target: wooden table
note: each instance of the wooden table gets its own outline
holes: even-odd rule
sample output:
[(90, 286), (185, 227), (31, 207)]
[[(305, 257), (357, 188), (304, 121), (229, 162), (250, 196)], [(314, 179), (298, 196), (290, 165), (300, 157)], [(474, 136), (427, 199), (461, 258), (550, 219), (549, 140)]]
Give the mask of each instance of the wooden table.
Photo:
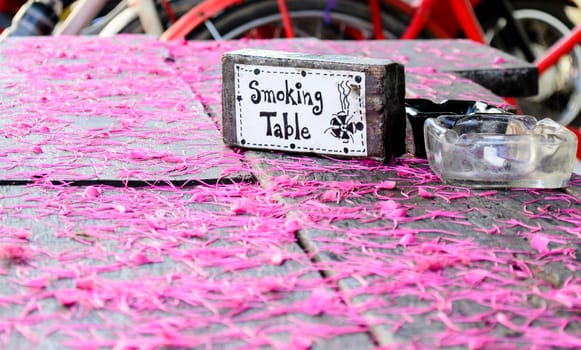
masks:
[(314, 40), (265, 42), (160, 42), (141, 36), (122, 36), (109, 39), (80, 38), (13, 39), (0, 46), (1, 125), (0, 152), (0, 340), (1, 348), (255, 348), (259, 347), (332, 349), (399, 348), (581, 348), (581, 204), (581, 177), (574, 175), (569, 188), (558, 190), (475, 190), (444, 185), (430, 171), (425, 161), (408, 156), (391, 163), (233, 150), (223, 146), (217, 122), (221, 107), (220, 57), (223, 52), (249, 46), (312, 52), (338, 53), (395, 58), (407, 64), (409, 95), (438, 101), (452, 98), (477, 99), (500, 105), (504, 102), (486, 89), (459, 76), (474, 79), (497, 92), (532, 94), (536, 87), (535, 69), (500, 53), (466, 42), (322, 42)]

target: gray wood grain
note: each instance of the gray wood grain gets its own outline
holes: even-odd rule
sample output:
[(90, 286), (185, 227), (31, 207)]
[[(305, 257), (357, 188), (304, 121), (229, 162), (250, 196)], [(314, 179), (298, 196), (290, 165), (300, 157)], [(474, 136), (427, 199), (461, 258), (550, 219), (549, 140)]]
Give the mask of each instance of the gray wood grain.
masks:
[[(479, 271), (494, 271), (514, 285), (512, 292), (522, 295), (508, 319), (550, 303), (551, 311), (545, 317), (558, 319), (562, 322), (575, 317), (574, 310), (526, 292), (538, 287), (559, 288), (578, 275), (578, 262), (571, 256), (546, 264), (538, 263), (544, 256), (531, 243), (536, 234), (559, 243), (551, 243), (548, 248), (572, 252), (578, 250), (579, 243), (574, 234), (564, 233), (564, 228), (575, 231), (574, 219), (568, 222), (567, 211), (574, 215), (579, 212), (578, 177), (574, 179), (566, 197), (562, 191), (475, 191), (447, 186), (439, 182), (424, 162), (410, 159), (381, 168), (378, 164), (364, 164), (320, 157), (305, 157), (273, 152), (245, 152), (262, 186), (278, 192), (277, 199), (293, 209), (289, 216), (305, 223), (298, 233), (299, 244), (312, 256), (313, 262), (329, 280), (335, 282), (349, 305), (361, 313), (375, 340), (381, 345), (419, 344), (428, 347), (437, 346), (448, 330), (447, 319), (459, 320), (497, 312), (490, 304), (477, 302), (464, 290), (490, 294), (500, 287), (489, 281), (468, 285), (461, 280)], [(488, 90), (448, 74), (446, 69), (473, 64), (486, 70), (486, 64), (495, 61), (495, 50), (480, 54), (483, 61), (452, 47), (454, 43), (421, 43), (417, 46), (413, 43), (370, 43), (317, 45), (308, 41), (297, 43), (269, 43), (269, 48), (278, 47), (304, 52), (347, 53), (376, 57), (393, 57), (404, 44), (415, 53), (400, 58), (408, 61), (408, 92), (415, 97), (425, 97), (437, 102), (452, 99), (480, 100), (499, 105), (505, 104)], [(459, 334), (471, 329), (491, 337), (491, 344), (514, 344), (522, 334), (497, 323), (487, 315), (483, 321), (456, 323)], [(396, 223), (388, 218), (376, 218), (367, 214), (391, 199), (406, 208), (406, 215)], [(221, 55), (219, 52), (263, 43), (226, 43), (206, 53), (206, 58), (189, 56), (176, 51), (176, 58), (189, 65)], [(217, 69), (205, 66), (209, 79), (203, 81), (191, 80), (189, 85), (200, 95), (210, 96), (219, 86)], [(384, 197), (370, 194), (359, 196), (342, 188), (349, 185), (367, 188), (394, 181), (395, 189), (380, 191)], [(462, 249), (482, 253), (482, 258), (462, 264)], [(536, 210), (551, 209), (547, 217), (534, 217), (524, 209), (531, 205)], [(419, 246), (430, 247), (431, 241), (438, 242), (437, 248), (451, 250), (421, 254)], [(450, 296), (449, 309), (433, 308), (437, 300), (447, 301)], [(504, 81), (501, 74), (496, 76), (496, 83), (505, 83), (519, 89), (513, 80)], [(527, 65), (522, 75), (525, 82), (535, 74)], [(220, 111), (214, 104), (207, 104), (210, 114), (219, 115)], [(395, 266), (396, 274), (385, 274), (384, 266)], [(328, 193), (337, 195), (337, 201), (321, 200)], [(444, 276), (439, 287), (432, 285), (431, 279)], [(575, 325), (565, 330), (569, 336), (577, 332)], [(422, 283), (430, 286), (427, 292), (422, 294)], [(503, 287), (502, 293), (511, 293), (511, 287)], [(535, 82), (531, 90), (524, 88), (524, 94), (533, 93)], [(496, 62), (507, 62), (502, 54)], [(422, 197), (418, 193), (420, 187), (426, 192)], [(486, 331), (487, 323), (496, 325)], [(503, 69), (500, 64), (490, 70)], [(405, 237), (410, 243), (400, 243)], [(423, 312), (409, 313), (420, 308)], [(289, 181), (286, 186), (278, 181)]]
[(40, 178), (53, 181), (72, 182), (77, 181), (141, 183), (185, 183), (214, 182), (220, 179), (248, 179), (248, 174), (228, 171), (240, 166), (240, 158), (223, 145), (215, 124), (207, 115), (201, 102), (195, 99), (190, 89), (164, 60), (168, 55), (168, 50), (149, 37), (107, 39), (74, 39), (75, 45), (51, 38), (9, 40), (0, 50), (2, 69), (0, 73), (0, 110), (4, 116), (0, 122), (3, 137), (0, 141), (0, 180), (8, 183), (33, 181)]
[[(259, 218), (252, 214), (232, 214), (229, 201), (205, 202), (199, 199), (212, 192), (207, 190), (131, 189), (100, 187), (101, 196), (86, 198), (86, 187), (2, 186), (1, 191), (0, 260), (0, 293), (4, 335), (3, 344), (10, 349), (28, 348), (57, 349), (85, 340), (102, 341), (106, 348), (125, 341), (137, 341), (143, 336), (143, 345), (155, 339), (160, 344), (173, 344), (162, 329), (164, 324), (175, 332), (176, 339), (189, 336), (204, 339), (219, 349), (253, 345), (261, 337), (264, 344), (311, 342), (315, 349), (335, 348), (339, 343), (366, 349), (372, 347), (371, 338), (351, 318), (324, 311), (307, 314), (299, 306), (312, 297), (311, 288), (333, 295), (317, 271), (312, 269), (308, 258), (288, 234), (267, 239), (269, 246), (260, 246), (261, 235), (227, 223), (229, 218), (241, 225), (251, 225)], [(318, 327), (349, 327), (357, 331), (339, 336), (320, 337), (309, 330)], [(23, 260), (8, 259), (5, 250), (8, 245), (23, 247), (29, 256)], [(284, 263), (266, 263), (268, 251), (283, 253)], [(253, 332), (265, 333), (254, 339)], [(36, 343), (27, 338), (29, 333)], [(14, 235), (17, 230), (25, 234)], [(94, 281), (88, 285), (81, 281)]]
[[(293, 208), (292, 216), (317, 221), (317, 214), (323, 222), (313, 227), (307, 224), (298, 234), (300, 244), (313, 255), (313, 260), (323, 269), (323, 274), (334, 280), (345, 294), (353, 296), (349, 303), (362, 310), (376, 340), (386, 346), (416, 342), (429, 346), (435, 338), (446, 331), (446, 325), (438, 320), (439, 311), (433, 309), (434, 298), (423, 299), (413, 292), (395, 297), (407, 274), (418, 276), (418, 284), (431, 273), (423, 274), (416, 270), (432, 263), (431, 257), (410, 259), (410, 248), (399, 241), (406, 232), (413, 233), (414, 241), (426, 243), (450, 240), (447, 245), (460, 250), (455, 253), (434, 253), (438, 263), (434, 268), (453, 280), (467, 271), (522, 271), (522, 277), (505, 276), (516, 285), (525, 285), (531, 290), (540, 285), (561, 288), (569, 281), (581, 277), (574, 255), (546, 264), (538, 264), (544, 255), (533, 247), (531, 241), (539, 234), (553, 241), (548, 248), (578, 253), (581, 242), (574, 233), (578, 229), (576, 216), (581, 208), (581, 199), (570, 193), (579, 192), (579, 176), (575, 175), (568, 190), (502, 191), (471, 190), (442, 185), (421, 162), (408, 169), (416, 174), (424, 173), (428, 181), (419, 186), (414, 178), (406, 179), (388, 166), (382, 170), (341, 162), (341, 167), (333, 164), (339, 160), (317, 158), (301, 159), (277, 153), (249, 152), (247, 156), (258, 170), (259, 180), (264, 186), (272, 186), (281, 177), (290, 176), (296, 184), (288, 195), (281, 195), (279, 199)], [(318, 202), (326, 191), (341, 191), (336, 184), (342, 181), (361, 187), (379, 185), (385, 181), (395, 181), (397, 187), (392, 191), (381, 191), (388, 198), (379, 198), (374, 194), (359, 196), (346, 193), (336, 203)], [(352, 213), (356, 218), (390, 198), (409, 210), (396, 226), (391, 219), (376, 219), (364, 215), (360, 220), (341, 217), (340, 213)], [(478, 304), (469, 299), (451, 301), (454, 310), (451, 316), (472, 316), (495, 311), (491, 307)], [(534, 309), (547, 302), (558, 310), (555, 315), (563, 320), (574, 316), (575, 310), (543, 298), (535, 299), (530, 292), (528, 301), (517, 305), (523, 310)], [(481, 252), (483, 260), (463, 264), (456, 261), (463, 243), (468, 250)], [(462, 288), (479, 290), (478, 286), (442, 285), (436, 292), (445, 295), (462, 295)], [(518, 336), (500, 325), (490, 330), (489, 335), (496, 337), (496, 345), (505, 339)], [(395, 264), (402, 265), (401, 276), (381, 274), (382, 265), (389, 266)], [(293, 196), (291, 192), (302, 193), (301, 184), (316, 183), (317, 191), (306, 196)], [(412, 308), (431, 310), (404, 317), (400, 313)], [(424, 188), (434, 196), (428, 199), (418, 195), (418, 187)], [(318, 204), (326, 212), (336, 210), (337, 216), (317, 213)], [(391, 283), (394, 289), (390, 292), (374, 294), (369, 291), (386, 289)], [(303, 161), (312, 165), (302, 170), (292, 165)], [(567, 328), (567, 334), (572, 335), (578, 331), (578, 326)], [(497, 262), (484, 258), (488, 253), (497, 257)], [(460, 326), (482, 328), (483, 323)], [(364, 307), (379, 302), (384, 307)], [(529, 213), (541, 213), (538, 218)]]
[(451, 39), (451, 40), (373, 41), (356, 42), (347, 46), (337, 43), (330, 48), (342, 53), (372, 57), (391, 57), (405, 64), (409, 72), (427, 73), (440, 72), (452, 73), (456, 75), (470, 80), (490, 90), (500, 96), (506, 96), (523, 97), (535, 95), (538, 90), (538, 71), (534, 65), (496, 49), (472, 41)]
[[(42, 179), (83, 181), (84, 186), (0, 186), (0, 244), (3, 248), (0, 269), (0, 310), (9, 323), (0, 323), (8, 348), (59, 348), (69, 341), (102, 340), (105, 348), (120, 341), (166, 340), (176, 333), (218, 348), (260, 345), (265, 338), (273, 344), (288, 345), (292, 341), (315, 348), (370, 348), (376, 345), (411, 345), (434, 347), (436, 339), (445, 342), (446, 316), (460, 329), (453, 336), (476, 330), (513, 345), (524, 338), (522, 333), (493, 322), (504, 314), (521, 323), (519, 310), (543, 310), (534, 326), (543, 327), (552, 318), (572, 323), (560, 333), (562, 337), (579, 333), (576, 310), (550, 298), (549, 292), (565, 286), (579, 271), (576, 216), (579, 212), (579, 177), (567, 191), (475, 191), (442, 185), (429, 170), (425, 162), (409, 159), (387, 165), (265, 152), (247, 152), (243, 154), (260, 183), (228, 185), (230, 196), (212, 195), (213, 185), (185, 189), (148, 186), (148, 182), (219, 178), (224, 169), (238, 168), (241, 156), (224, 149), (215, 128), (220, 109), (219, 62), (222, 52), (247, 46), (265, 46), (311, 52), (398, 58), (408, 63), (418, 95), (442, 101), (472, 85), (448, 75), (449, 71), (461, 71), (473, 63), (495, 82), (502, 82), (507, 69), (523, 79), (508, 81), (507, 86), (520, 89), (534, 75), (529, 66), (493, 51), (471, 53), (454, 47), (455, 42), (359, 43), (320, 42), (313, 40), (287, 42), (159, 43), (149, 39), (124, 37), (112, 39), (82, 38), (66, 41), (56, 39), (16, 40), (0, 49), (1, 112), (8, 116), (0, 121), (3, 134), (0, 157), (4, 183)], [(465, 290), (494, 294), (498, 285), (486, 279), (471, 284), (463, 280), (480, 271), (491, 271), (508, 280), (514, 289), (502, 286), (502, 292), (519, 294), (513, 308), (487, 318), (486, 322), (457, 322), (493, 310), (486, 302), (476, 303)], [(543, 265), (545, 256), (530, 244), (535, 237), (550, 239), (546, 253), (563, 255)], [(381, 216), (380, 208), (391, 200), (406, 210), (397, 219)], [(116, 188), (98, 185), (112, 181), (121, 186), (130, 180), (139, 181), (143, 188)], [(24, 259), (10, 257), (6, 245), (24, 246)], [(281, 229), (288, 219), (300, 224), (296, 236)], [(268, 202), (276, 214), (266, 215), (254, 210)], [(306, 312), (299, 307), (307, 300), (323, 308)], [(498, 100), (484, 88), (472, 96)], [(463, 250), (482, 254), (480, 259), (465, 255)], [(325, 330), (326, 337), (311, 332), (319, 326)], [(278, 251), (286, 254), (284, 263), (278, 263)], [(237, 192), (244, 186), (251, 186), (253, 192)], [(472, 48), (474, 44), (459, 42), (460, 48)], [(241, 204), (243, 210), (236, 215), (232, 209)], [(338, 196), (336, 200), (323, 199), (326, 194)], [(351, 331), (335, 336), (343, 326)], [(95, 295), (111, 295), (100, 301)]]

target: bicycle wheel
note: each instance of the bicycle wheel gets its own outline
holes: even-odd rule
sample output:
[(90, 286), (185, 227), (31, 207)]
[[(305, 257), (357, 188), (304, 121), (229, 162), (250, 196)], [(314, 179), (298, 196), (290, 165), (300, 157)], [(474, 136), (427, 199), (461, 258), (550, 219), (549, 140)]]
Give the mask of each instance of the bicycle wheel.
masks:
[[(581, 63), (581, 50), (577, 47), (568, 55), (561, 58), (559, 62), (542, 75), (539, 84), (539, 94), (535, 97), (517, 100), (524, 114), (530, 114), (540, 117), (550, 117), (562, 124), (578, 125), (581, 121), (581, 76), (579, 68)], [(567, 5), (560, 1), (527, 0), (527, 1), (512, 1), (514, 18), (521, 23), (526, 34), (530, 40), (530, 47), (533, 54), (537, 57), (541, 56), (547, 49), (565, 35), (569, 34), (574, 25), (566, 14)], [(514, 41), (506, 21), (502, 18), (490, 18), (482, 23), (484, 31), (490, 45), (524, 59), (524, 55)]]
[[(179, 18), (202, 1), (203, 0), (169, 0), (169, 4), (173, 15), (177, 18)], [(173, 22), (165, 8), (160, 1), (156, 1), (156, 6), (158, 10), (159, 18), (161, 22), (163, 29), (167, 29)], [(136, 18), (119, 31), (121, 33), (128, 33), (139, 34), (145, 32), (139, 18)], [(115, 14), (103, 16), (106, 18), (95, 25), (96, 29), (91, 30), (90, 34), (98, 34), (104, 27), (104, 26), (120, 13), (115, 13)]]
[[(351, 0), (337, 0), (333, 2), (325, 0), (314, 0), (310, 1), (298, 0), (288, 0), (287, 4), (295, 36), (300, 37), (312, 37), (330, 40), (340, 40), (353, 39), (357, 40), (374, 39), (373, 30), (369, 8), (366, 2)], [(188, 35), (187, 38), (200, 40), (211, 39), (268, 38), (279, 38), (285, 36), (282, 21), (282, 17), (276, 0), (255, 0), (253, 1), (246, 1), (223, 12), (207, 21), (203, 28), (198, 28)], [(405, 29), (405, 22), (392, 14), (382, 13), (383, 26), (385, 35), (389, 38), (398, 38)]]

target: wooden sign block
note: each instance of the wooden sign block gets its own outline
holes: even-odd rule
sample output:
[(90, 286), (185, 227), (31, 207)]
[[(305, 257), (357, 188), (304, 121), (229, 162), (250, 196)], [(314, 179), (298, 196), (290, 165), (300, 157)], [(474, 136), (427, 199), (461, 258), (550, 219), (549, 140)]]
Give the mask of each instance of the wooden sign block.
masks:
[(227, 145), (247, 148), (321, 154), (345, 157), (361, 157), (380, 158), (387, 161), (405, 153), (405, 82), (403, 65), (390, 60), (334, 55), (318, 55), (249, 49), (244, 49), (224, 54), (222, 58), (223, 82), (222, 91), (223, 107), (222, 128), (224, 141)]

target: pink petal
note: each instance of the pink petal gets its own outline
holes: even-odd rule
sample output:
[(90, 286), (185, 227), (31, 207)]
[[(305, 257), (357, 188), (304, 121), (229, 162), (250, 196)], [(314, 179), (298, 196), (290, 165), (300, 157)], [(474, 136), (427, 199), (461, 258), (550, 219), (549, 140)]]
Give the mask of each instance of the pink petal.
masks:
[(101, 189), (95, 186), (90, 186), (86, 188), (85, 192), (85, 196), (88, 198), (93, 199), (98, 198), (101, 194)]
[(385, 181), (378, 183), (375, 187), (379, 189), (390, 190), (395, 188), (397, 183), (394, 181)]
[(418, 194), (423, 198), (428, 198), (426, 199), (433, 198), (434, 196), (434, 194), (430, 192), (428, 192), (425, 188), (421, 187), (418, 190)]
[(93, 290), (93, 289), (95, 285), (95, 277), (96, 276), (93, 275), (77, 279), (75, 282), (77, 289), (86, 290)]
[(71, 306), (78, 302), (78, 294), (75, 290), (71, 289), (59, 289), (54, 292), (54, 295), (57, 300), (58, 301), (64, 306)]
[(500, 56), (498, 56), (494, 58), (493, 63), (495, 64), (499, 64), (506, 63), (506, 60), (502, 57)]
[(549, 245), (550, 241), (546, 236), (535, 234), (530, 240), (530, 245), (534, 248), (541, 253), (545, 253), (549, 252), (548, 243)]
[(28, 261), (33, 256), (33, 251), (29, 247), (21, 245), (13, 244), (7, 244), (0, 247), (0, 260), (3, 260), (11, 262), (20, 263), (24, 263)]
[(402, 236), (403, 237), (399, 240), (399, 244), (403, 245), (404, 246), (415, 243), (417, 241), (415, 235), (413, 234), (409, 234), (409, 233)]
[(293, 219), (291, 219), (286, 221), (285, 220), (284, 227), (287, 232), (293, 233), (300, 230), (301, 229), (301, 225), (300, 224), (297, 220)]
[(388, 200), (379, 203), (380, 210), (382, 214), (386, 214), (391, 212), (396, 209), (400, 208), (401, 206), (400, 204), (392, 200)]
[(471, 285), (476, 285), (480, 283), (491, 274), (489, 272), (485, 270), (477, 269), (472, 269), (474, 270), (467, 271), (463, 276), (463, 280), (467, 283)]
[(11, 234), (13, 237), (25, 240), (28, 240), (31, 234), (28, 228), (14, 228), (14, 229)]
[(339, 202), (340, 198), (340, 196), (339, 191), (332, 189), (334, 190), (328, 190), (322, 193), (319, 199), (322, 202)]
[(286, 260), (283, 256), (282, 252), (279, 250), (278, 250), (274, 252), (271, 258), (271, 260), (272, 264), (276, 265), (280, 265)]

